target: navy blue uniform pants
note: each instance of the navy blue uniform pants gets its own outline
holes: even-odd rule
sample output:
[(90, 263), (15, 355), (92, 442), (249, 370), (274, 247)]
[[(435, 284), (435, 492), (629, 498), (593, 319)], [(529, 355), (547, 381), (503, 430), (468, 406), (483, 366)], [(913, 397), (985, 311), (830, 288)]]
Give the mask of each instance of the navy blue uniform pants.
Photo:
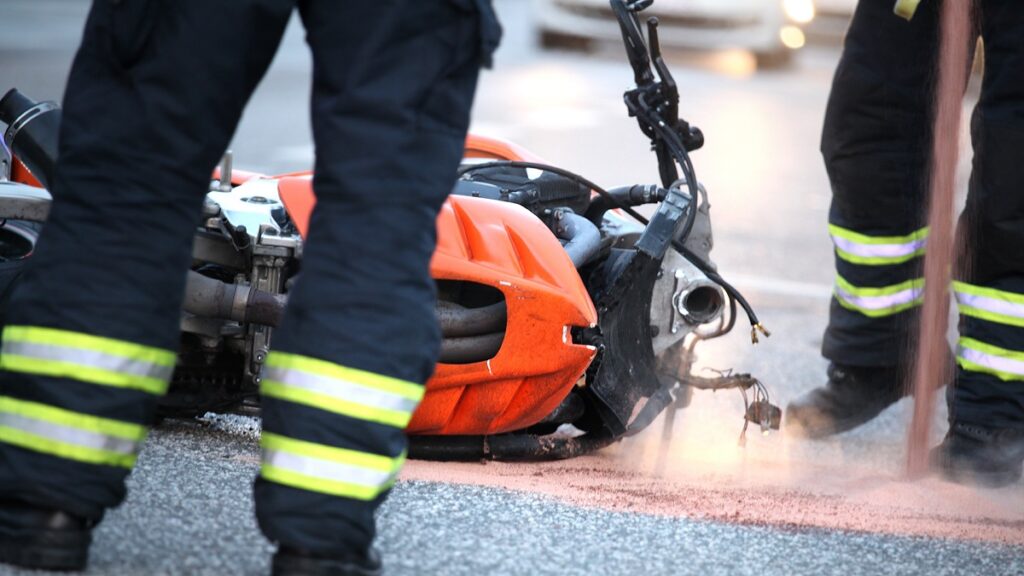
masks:
[[(926, 203), (932, 136), (934, 87), (941, 1), (923, 1), (911, 22), (893, 16), (891, 0), (862, 0), (857, 7), (833, 83), (821, 146), (833, 193), (828, 226), (836, 248), (836, 288), (822, 354), (833, 362), (855, 366), (894, 366), (912, 358), (910, 335), (916, 334), (915, 317), (923, 292), (921, 260), (927, 249)], [(1013, 0), (982, 0), (977, 3), (978, 33), (983, 37), (985, 67), (980, 99), (970, 124), (975, 156), (967, 202), (958, 227), (959, 242), (966, 248), (966, 259), (953, 286), (961, 317), (956, 387), (949, 390), (950, 411), (954, 419), (989, 426), (1024, 427), (1024, 164), (1019, 155), (1024, 146), (1024, 13)]]
[(476, 81), (501, 33), (488, 0), (377, 0), (369, 3), (328, 0), (94, 0), (67, 86), (52, 212), (30, 263), (10, 301), (0, 366), (0, 498), (16, 498), (94, 518), (123, 501), (125, 481), (174, 365), (186, 271), (190, 268), (191, 243), (212, 171), (230, 140), (247, 101), (269, 65), (293, 11), (299, 10), (313, 56), (312, 118), (316, 148), (314, 189), (318, 199), (304, 253), (303, 270), (264, 370), (264, 466), (255, 488), (260, 527), (274, 541), (315, 551), (364, 549), (374, 537), (373, 513), (386, 494), (405, 455), (404, 427), (434, 366), (441, 336), (433, 314), (435, 293), (427, 268), (435, 243), (435, 217), (452, 185), (463, 148)]

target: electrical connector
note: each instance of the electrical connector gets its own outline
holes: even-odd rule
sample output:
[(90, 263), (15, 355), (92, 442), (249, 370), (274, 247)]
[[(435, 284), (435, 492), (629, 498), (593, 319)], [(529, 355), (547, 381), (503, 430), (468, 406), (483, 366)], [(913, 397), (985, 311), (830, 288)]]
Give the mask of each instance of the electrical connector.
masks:
[(759, 344), (758, 331), (766, 337), (771, 337), (771, 332), (764, 327), (761, 323), (758, 323), (751, 326), (751, 336), (752, 344)]

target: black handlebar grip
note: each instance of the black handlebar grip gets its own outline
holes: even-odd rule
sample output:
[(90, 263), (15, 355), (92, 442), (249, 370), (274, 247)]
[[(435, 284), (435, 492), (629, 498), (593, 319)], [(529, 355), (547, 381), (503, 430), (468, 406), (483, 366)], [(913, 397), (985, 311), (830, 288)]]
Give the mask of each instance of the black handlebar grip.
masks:
[(7, 125), (11, 124), (20, 116), (36, 104), (35, 102), (25, 96), (16, 89), (10, 89), (0, 101), (0, 121)]

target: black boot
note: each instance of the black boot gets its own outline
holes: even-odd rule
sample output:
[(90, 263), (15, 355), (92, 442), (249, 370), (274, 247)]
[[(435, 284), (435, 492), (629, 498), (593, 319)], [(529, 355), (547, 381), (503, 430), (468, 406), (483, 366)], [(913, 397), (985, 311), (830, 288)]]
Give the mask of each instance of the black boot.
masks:
[(871, 420), (906, 394), (899, 370), (895, 367), (849, 367), (831, 363), (827, 370), (828, 381), (825, 386), (813, 390), (789, 404), (786, 410), (786, 428), (810, 438), (822, 438), (852, 429)]
[(91, 530), (96, 522), (74, 516), (58, 510), (42, 508), (16, 500), (0, 500), (0, 562), (28, 568), (59, 571), (70, 571), (83, 570), (86, 566), (91, 538)]
[(930, 452), (930, 466), (947, 479), (961, 483), (974, 483), (989, 487), (999, 487), (1009, 485), (1021, 479), (1024, 466), (1024, 429), (995, 428), (958, 422), (953, 422), (943, 442)]
[(272, 576), (380, 576), (383, 572), (379, 553), (373, 546), (363, 554), (335, 555), (317, 554), (285, 546), (281, 546), (273, 557)]

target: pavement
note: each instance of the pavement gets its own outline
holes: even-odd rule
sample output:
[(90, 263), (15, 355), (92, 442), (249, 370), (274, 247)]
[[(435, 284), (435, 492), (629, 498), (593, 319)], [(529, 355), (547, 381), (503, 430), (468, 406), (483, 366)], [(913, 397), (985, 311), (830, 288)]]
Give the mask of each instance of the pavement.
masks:
[[(844, 528), (843, 522), (748, 522), (713, 513), (680, 512), (666, 503), (686, 491), (719, 487), (734, 491), (738, 507), (761, 489), (819, 493), (846, 503), (850, 482), (886, 478), (866, 498), (898, 494), (910, 404), (904, 400), (864, 427), (826, 442), (805, 442), (782, 435), (750, 435), (745, 449), (736, 447), (743, 405), (737, 393), (697, 394), (676, 427), (665, 471), (650, 464), (658, 450), (659, 421), (647, 433), (586, 462), (644, 478), (675, 478), (672, 487), (618, 503), (574, 498), (533, 482), (531, 469), (478, 465), (472, 475), (490, 475), (490, 481), (468, 481), (470, 465), (455, 466), (443, 481), (413, 465), (380, 512), (380, 541), (389, 574), (958, 574), (1024, 574), (1024, 486), (965, 494), (967, 534), (955, 537), (921, 536), (922, 530)], [(825, 225), (830, 189), (817, 150), (827, 93), (838, 54), (834, 45), (803, 50), (790, 68), (756, 72), (750, 56), (739, 52), (671, 55), (685, 117), (705, 131), (707, 146), (693, 155), (698, 175), (709, 191), (716, 245), (712, 255), (722, 274), (746, 294), (774, 336), (753, 348), (744, 329), (698, 348), (700, 367), (755, 372), (780, 405), (823, 382), (825, 364), (818, 353), (826, 321), (832, 273), (832, 253)], [(152, 433), (131, 478), (129, 498), (98, 529), (89, 574), (266, 574), (271, 547), (259, 534), (252, 513), (251, 484), (257, 470), (256, 419), (212, 416), (200, 421), (166, 422)], [(618, 47), (605, 46), (592, 55), (537, 50), (529, 1), (498, 0), (507, 36), (492, 70), (482, 77), (473, 117), (473, 131), (511, 139), (554, 163), (608, 186), (657, 180), (654, 157), (620, 100), (632, 76)], [(274, 173), (308, 168), (313, 160), (307, 108), (310, 62), (298, 24), (292, 23), (278, 55), (247, 110), (232, 145), (237, 168)], [(0, 88), (15, 86), (36, 99), (59, 99), (88, 4), (80, 0), (3, 0), (0, 6)], [(946, 486), (924, 484), (910, 515), (941, 505)], [(993, 539), (971, 536), (970, 527), (998, 527), (1012, 537)], [(932, 439), (942, 438), (945, 411), (939, 404)], [(547, 482), (572, 487), (554, 474)], [(0, 574), (31, 574), (1, 567)]]

